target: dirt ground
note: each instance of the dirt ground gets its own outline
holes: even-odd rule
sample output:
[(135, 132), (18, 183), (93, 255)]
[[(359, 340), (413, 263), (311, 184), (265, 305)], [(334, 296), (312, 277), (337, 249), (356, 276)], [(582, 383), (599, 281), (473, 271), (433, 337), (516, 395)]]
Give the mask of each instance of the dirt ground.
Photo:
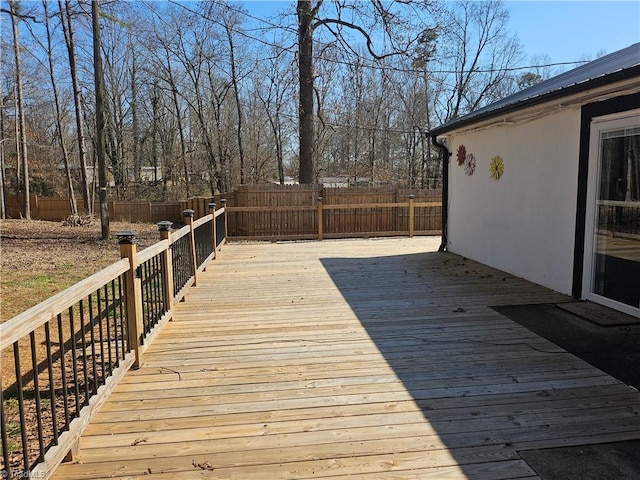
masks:
[(120, 258), (119, 247), (115, 236), (117, 232), (129, 230), (139, 233), (138, 248), (141, 250), (159, 241), (158, 227), (154, 224), (112, 222), (110, 226), (112, 237), (108, 240), (101, 240), (101, 226), (98, 219), (87, 225), (77, 226), (63, 226), (61, 222), (14, 220), (0, 220), (0, 323), (5, 321), (72, 285), (116, 261)]

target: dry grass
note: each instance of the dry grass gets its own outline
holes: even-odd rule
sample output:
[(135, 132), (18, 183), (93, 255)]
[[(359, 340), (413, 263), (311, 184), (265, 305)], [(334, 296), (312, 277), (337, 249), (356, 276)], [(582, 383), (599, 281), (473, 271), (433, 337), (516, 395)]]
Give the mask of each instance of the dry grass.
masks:
[(84, 226), (62, 226), (61, 222), (30, 221), (22, 220), (0, 220), (0, 323), (7, 320), (118, 260), (120, 256), (115, 233), (126, 230), (131, 230), (139, 233), (138, 249), (143, 249), (159, 241), (158, 227), (153, 224), (111, 222), (112, 238), (106, 241), (101, 239), (101, 229), (100, 222), (96, 221)]
[[(115, 235), (108, 240), (101, 240), (101, 227), (98, 220), (82, 226), (63, 226), (61, 222), (28, 221), (22, 220), (1, 220), (0, 228), (0, 323), (9, 319), (120, 259), (120, 251), (115, 233), (126, 230), (139, 232), (138, 248), (141, 250), (159, 241), (158, 227), (153, 224), (136, 224), (117, 222), (111, 223), (111, 232)], [(44, 360), (47, 354), (43, 327), (34, 332), (36, 356), (38, 360), (29, 362), (30, 344), (27, 337), (18, 343), (21, 361), (21, 375), (16, 375), (13, 351), (9, 348), (0, 353), (0, 375), (3, 380), (3, 404), (9, 429), (9, 455), (12, 468), (20, 470), (23, 447), (20, 435), (20, 417), (13, 382), (22, 377), (24, 382), (21, 391), (25, 395), (24, 404), (29, 463), (35, 461), (38, 454), (36, 419), (37, 406), (32, 397), (36, 385), (29, 376), (30, 368)], [(41, 394), (46, 405), (41, 410), (44, 419), (43, 433), (48, 441), (52, 439), (51, 402), (55, 402), (57, 409), (56, 417), (62, 414), (65, 402), (56, 389), (47, 392), (49, 379), (43, 369), (38, 374)], [(76, 360), (70, 351), (52, 365), (55, 379), (62, 379), (61, 361), (66, 365), (66, 380), (69, 386), (76, 385), (77, 380), (71, 372)], [(68, 324), (63, 326), (64, 338), (72, 338)], [(72, 414), (79, 408), (77, 399), (70, 407)], [(52, 330), (53, 338), (57, 338), (57, 326), (53, 321)], [(57, 424), (62, 425), (65, 418), (60, 417)]]

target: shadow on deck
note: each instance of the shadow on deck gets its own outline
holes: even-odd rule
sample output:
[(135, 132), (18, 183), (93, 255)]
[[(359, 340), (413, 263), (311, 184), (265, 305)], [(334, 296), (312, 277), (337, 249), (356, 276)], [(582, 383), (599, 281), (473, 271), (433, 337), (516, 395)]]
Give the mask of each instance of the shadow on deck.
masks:
[(419, 238), (275, 244), (228, 245), (148, 351), (143, 369), (130, 372), (89, 426), (81, 442), (79, 463), (60, 466), (57, 479), (117, 478), (235, 478), (239, 479), (332, 478), (402, 479), (454, 478), (484, 480), (539, 478), (517, 452), (525, 450), (640, 439), (639, 393), (496, 312), (490, 306), (561, 302), (566, 297), (454, 255), (435, 252), (437, 240)]
[[(426, 419), (437, 433), (442, 444), (457, 462), (465, 478), (527, 478), (536, 474), (519, 456), (518, 451), (534, 450), (545, 461), (539, 450), (572, 445), (595, 445), (590, 449), (592, 461), (606, 461), (606, 465), (596, 466), (579, 452), (573, 457), (566, 455), (553, 465), (562, 476), (549, 476), (549, 466), (542, 468), (547, 478), (585, 479), (585, 469), (602, 476), (603, 466), (609, 474), (597, 478), (610, 478), (611, 472), (640, 474), (636, 455), (627, 459), (598, 457), (596, 444), (640, 437), (638, 417), (639, 399), (635, 392), (570, 354), (495, 312), (539, 305), (535, 311), (553, 321), (560, 317), (549, 314), (550, 304), (569, 300), (552, 292), (457, 256), (437, 253), (357, 259), (325, 258), (322, 263), (384, 357), (420, 407)], [(633, 451), (633, 444), (620, 451)], [(573, 331), (568, 324), (565, 333)]]

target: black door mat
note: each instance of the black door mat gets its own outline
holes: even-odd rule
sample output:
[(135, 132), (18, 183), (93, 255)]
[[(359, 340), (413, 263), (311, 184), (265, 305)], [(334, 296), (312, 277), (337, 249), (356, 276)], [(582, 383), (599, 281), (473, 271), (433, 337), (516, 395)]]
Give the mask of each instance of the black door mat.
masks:
[(640, 390), (640, 324), (611, 327), (598, 325), (557, 307), (553, 304), (537, 304), (535, 305), (498, 306), (492, 308), (504, 316), (528, 329), (621, 381)]
[(584, 301), (579, 302), (574, 302), (557, 304), (558, 307), (595, 323), (602, 326), (619, 326), (640, 324), (640, 319), (595, 303)]
[(640, 440), (547, 449), (522, 451), (517, 452), (543, 480), (640, 480)]

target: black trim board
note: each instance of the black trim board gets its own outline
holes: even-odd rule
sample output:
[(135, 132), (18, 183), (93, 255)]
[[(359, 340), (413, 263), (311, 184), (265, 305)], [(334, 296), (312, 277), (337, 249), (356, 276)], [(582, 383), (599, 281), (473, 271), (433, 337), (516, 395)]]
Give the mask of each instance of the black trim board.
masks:
[(577, 196), (576, 221), (573, 269), (572, 294), (574, 298), (579, 299), (582, 295), (582, 281), (584, 270), (584, 255), (587, 202), (587, 191), (589, 160), (589, 152), (591, 124), (593, 118), (640, 108), (640, 92), (635, 94), (620, 96), (611, 99), (587, 104), (582, 107), (581, 114)]

